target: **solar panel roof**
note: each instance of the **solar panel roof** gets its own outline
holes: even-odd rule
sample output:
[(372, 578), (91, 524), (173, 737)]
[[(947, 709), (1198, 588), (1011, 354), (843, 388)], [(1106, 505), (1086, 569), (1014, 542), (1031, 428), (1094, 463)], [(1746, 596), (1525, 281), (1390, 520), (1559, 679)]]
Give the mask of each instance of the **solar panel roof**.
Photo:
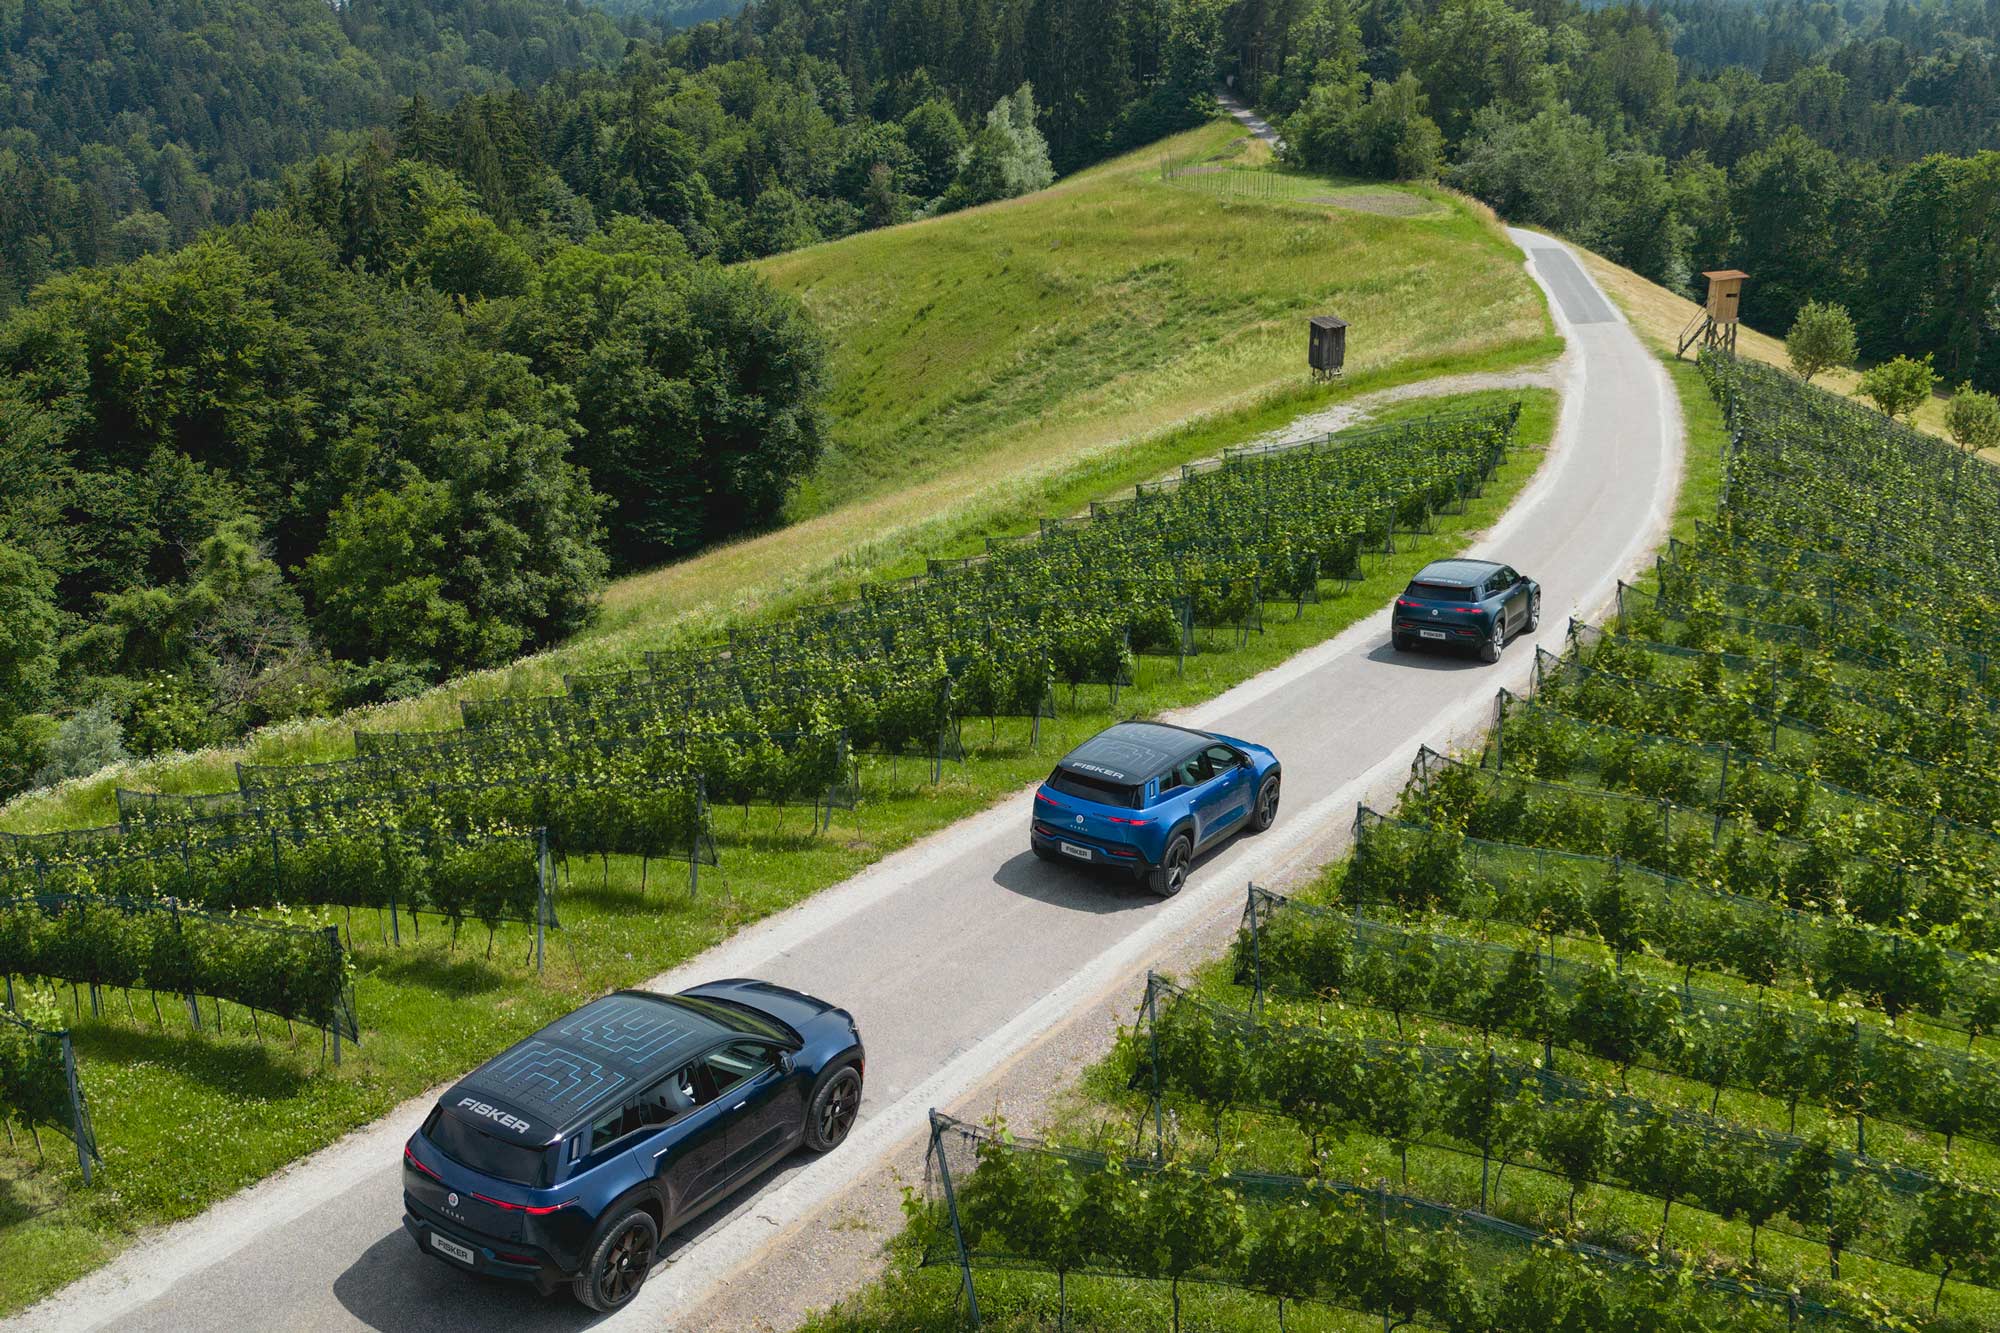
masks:
[(1211, 739), (1197, 732), (1160, 724), (1132, 722), (1115, 725), (1072, 750), (1061, 762), (1064, 766), (1127, 783), (1138, 783), (1202, 747)]
[(657, 995), (621, 991), (591, 1003), (520, 1042), (473, 1071), (445, 1099), (449, 1107), (465, 1096), (480, 1098), (532, 1123), (523, 1138), (545, 1142), (608, 1102), (628, 1095), (658, 1076), (679, 1066), (733, 1031), (696, 1010)]

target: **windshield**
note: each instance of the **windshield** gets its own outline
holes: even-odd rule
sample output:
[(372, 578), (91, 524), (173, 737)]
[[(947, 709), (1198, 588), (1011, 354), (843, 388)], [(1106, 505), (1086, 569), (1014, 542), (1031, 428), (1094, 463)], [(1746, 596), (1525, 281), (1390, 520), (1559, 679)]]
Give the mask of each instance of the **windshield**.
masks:
[(1048, 785), (1058, 792), (1088, 801), (1127, 808), (1137, 808), (1140, 800), (1140, 788), (1116, 782), (1108, 779), (1075, 772), (1058, 767), (1048, 781)]
[(478, 1172), (532, 1188), (543, 1188), (549, 1184), (549, 1152), (542, 1146), (510, 1142), (494, 1137), (437, 1107), (422, 1130), (425, 1136), (451, 1159)]
[(1405, 595), (1415, 600), (1445, 602), (1470, 602), (1476, 600), (1472, 588), (1461, 585), (1449, 585), (1419, 581), (1410, 584)]

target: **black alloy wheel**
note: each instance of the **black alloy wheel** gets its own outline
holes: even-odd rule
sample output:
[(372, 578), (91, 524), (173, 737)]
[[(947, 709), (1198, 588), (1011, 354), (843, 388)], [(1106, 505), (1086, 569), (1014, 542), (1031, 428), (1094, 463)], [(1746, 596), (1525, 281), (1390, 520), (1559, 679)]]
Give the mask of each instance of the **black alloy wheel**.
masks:
[(816, 1092), (809, 1110), (807, 1145), (812, 1151), (824, 1153), (838, 1147), (848, 1136), (857, 1121), (863, 1086), (859, 1070), (851, 1063), (840, 1066), (827, 1076)]
[(1159, 866), (1151, 874), (1151, 887), (1158, 896), (1165, 898), (1175, 896), (1186, 883), (1193, 853), (1192, 841), (1186, 833), (1175, 834), (1170, 842)]
[(649, 1214), (635, 1210), (625, 1215), (607, 1231), (592, 1252), (590, 1264), (574, 1281), (575, 1296), (584, 1304), (597, 1312), (610, 1312), (628, 1304), (647, 1278), (658, 1243), (658, 1229)]
[(1276, 773), (1266, 779), (1259, 791), (1251, 822), (1254, 830), (1260, 832), (1267, 830), (1274, 824), (1280, 800), (1280, 778)]

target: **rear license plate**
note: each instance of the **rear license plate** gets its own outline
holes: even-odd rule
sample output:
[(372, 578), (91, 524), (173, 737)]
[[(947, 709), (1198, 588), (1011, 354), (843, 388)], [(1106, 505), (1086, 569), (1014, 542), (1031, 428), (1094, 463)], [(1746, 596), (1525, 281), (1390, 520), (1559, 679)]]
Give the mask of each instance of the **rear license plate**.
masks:
[(1446, 631), (1438, 630), (1423, 629), (1419, 631), (1421, 638), (1437, 640), (1443, 640), (1448, 637)]
[(433, 1232), (430, 1238), (432, 1247), (441, 1253), (468, 1265), (475, 1264), (476, 1258), (473, 1250)]
[(1092, 856), (1091, 849), (1066, 842), (1060, 842), (1060, 849), (1064, 854), (1081, 859), (1090, 860)]

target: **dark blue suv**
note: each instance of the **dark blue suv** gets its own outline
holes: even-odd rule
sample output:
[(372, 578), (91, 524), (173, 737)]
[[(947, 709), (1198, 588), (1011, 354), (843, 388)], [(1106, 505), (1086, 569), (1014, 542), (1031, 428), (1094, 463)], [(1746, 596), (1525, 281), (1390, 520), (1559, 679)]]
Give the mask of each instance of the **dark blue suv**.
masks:
[(1036, 793), (1030, 836), (1034, 853), (1043, 859), (1123, 869), (1164, 897), (1179, 893), (1194, 856), (1244, 826), (1260, 832), (1275, 822), (1280, 792), (1280, 765), (1270, 749), (1231, 737), (1156, 723), (1130, 722), (1114, 725), (1066, 755)]
[(799, 1145), (824, 1153), (843, 1141), (856, 1120), (863, 1087), (864, 1051), (852, 1017), (824, 1001), (762, 981), (732, 980), (706, 984), (672, 996), (625, 990), (590, 1003), (475, 1069), (445, 1095), (404, 1147), (404, 1224), (423, 1253), (470, 1272), (533, 1282), (545, 1296), (566, 1283), (586, 1306), (605, 1312), (627, 1304), (648, 1275), (659, 1240)]
[(1428, 564), (1396, 600), (1392, 616), (1392, 646), (1403, 652), (1425, 647), (1474, 649), (1488, 663), (1497, 662), (1513, 635), (1538, 629), (1542, 598), (1540, 584), (1505, 565), (1483, 560), (1449, 559)]

